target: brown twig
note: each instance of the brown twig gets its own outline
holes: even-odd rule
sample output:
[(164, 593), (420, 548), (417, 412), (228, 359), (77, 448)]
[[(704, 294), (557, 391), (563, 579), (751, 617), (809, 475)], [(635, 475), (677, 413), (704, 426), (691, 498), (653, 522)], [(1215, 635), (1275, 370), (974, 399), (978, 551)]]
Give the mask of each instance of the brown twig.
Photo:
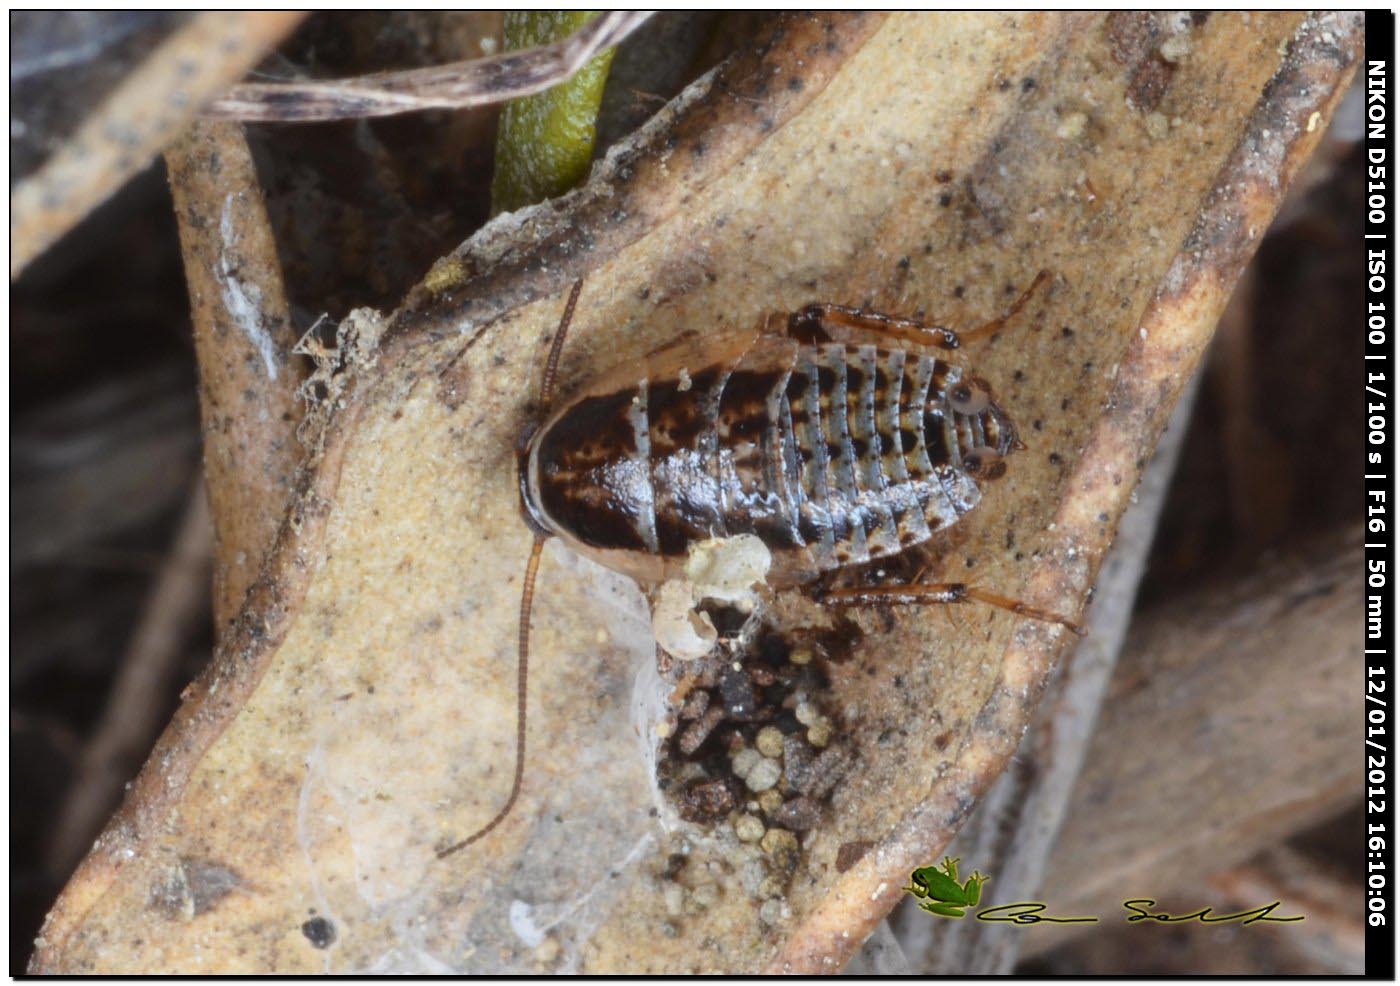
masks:
[(289, 357), (299, 334), (290, 317), (279, 259), (248, 145), (240, 124), (195, 123), (166, 154), (191, 300), (205, 441), (205, 465), (215, 532), (215, 620), (220, 632), (237, 612), (281, 521), (300, 451), (293, 432), (300, 413), (295, 393), (305, 373)]
[[(208, 615), (207, 576), (211, 536), (209, 512), (201, 479), (195, 479), (171, 549), (155, 581), (148, 603), (124, 656), (101, 720), (84, 748), (47, 851), (47, 867), (57, 877), (65, 876), (88, 848), (112, 808), (125, 781), (134, 773), (163, 724), (169, 680), (193, 631)], [(191, 571), (193, 562), (199, 562), (199, 572)]]
[(207, 101), (245, 73), (300, 22), (305, 12), (287, 11), (201, 13), (171, 35), (86, 119), (73, 136), (38, 169), (16, 185), (11, 195), (11, 276), (13, 280), (29, 263), (138, 172), (179, 132)]
[(493, 104), (537, 93), (567, 80), (601, 50), (619, 43), (650, 17), (649, 11), (613, 11), (600, 16), (563, 41), (526, 50), (428, 68), (368, 75), (342, 80), (244, 84), (236, 86), (206, 109), (206, 116), (257, 122), (321, 121), (384, 116), (431, 109), (460, 109)]

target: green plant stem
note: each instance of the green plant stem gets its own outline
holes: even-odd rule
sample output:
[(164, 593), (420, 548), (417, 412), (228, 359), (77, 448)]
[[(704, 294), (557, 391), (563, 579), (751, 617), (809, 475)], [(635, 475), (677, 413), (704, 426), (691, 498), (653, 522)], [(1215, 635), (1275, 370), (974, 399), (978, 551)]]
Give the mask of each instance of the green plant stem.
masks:
[[(492, 214), (517, 209), (566, 192), (584, 178), (591, 162), (596, 135), (596, 122), (607, 74), (615, 49), (610, 48), (597, 54), (574, 76), (547, 91), (509, 102), (503, 111), (498, 132), (492, 194)], [(518, 11), (505, 14), (503, 43), (511, 51), (562, 40), (597, 16), (598, 11)]]

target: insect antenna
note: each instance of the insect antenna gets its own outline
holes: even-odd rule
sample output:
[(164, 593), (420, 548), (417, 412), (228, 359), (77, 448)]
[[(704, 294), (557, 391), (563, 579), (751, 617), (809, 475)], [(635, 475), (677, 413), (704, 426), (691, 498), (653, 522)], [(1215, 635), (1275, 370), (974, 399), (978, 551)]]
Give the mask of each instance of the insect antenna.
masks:
[(494, 817), (470, 836), (446, 848), (437, 851), (437, 858), (442, 859), (482, 839), (502, 823), (512, 811), (522, 788), (525, 762), (527, 721), (528, 667), (530, 616), (533, 601), (535, 581), (545, 537), (537, 534), (534, 538), (525, 573), (521, 603), (518, 645), (516, 754), (511, 791), (505, 803)]
[[(522, 789), (526, 754), (530, 622), (537, 574), (546, 535), (535, 533), (523, 580), (518, 629), (516, 753), (511, 790), (504, 805), (486, 824), (467, 837), (437, 852), (437, 859), (443, 859), (482, 839), (500, 825), (512, 812)], [(557, 368), (565, 337), (573, 316), (582, 285), (581, 279), (574, 282), (548, 356), (541, 384), (540, 401), (541, 414), (547, 411), (552, 398)]]
[(547, 360), (541, 383), (540, 399), (541, 413), (547, 411), (552, 401), (557, 369), (565, 337), (569, 328), (581, 290), (583, 281), (580, 279), (574, 282), (563, 313), (559, 327), (555, 334)]

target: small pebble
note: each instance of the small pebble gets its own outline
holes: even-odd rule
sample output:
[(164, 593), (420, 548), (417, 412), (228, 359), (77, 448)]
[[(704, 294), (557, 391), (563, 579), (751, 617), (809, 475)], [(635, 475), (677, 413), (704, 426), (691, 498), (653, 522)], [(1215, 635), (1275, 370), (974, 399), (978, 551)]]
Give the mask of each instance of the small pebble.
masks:
[(744, 747), (731, 758), (731, 765), (734, 775), (743, 778), (747, 777), (750, 772), (764, 757), (756, 750), (749, 747)]
[(758, 794), (758, 804), (761, 809), (766, 815), (770, 816), (782, 806), (783, 802), (782, 796), (776, 789), (769, 789)]
[(728, 780), (723, 778), (717, 778), (712, 780), (694, 784), (685, 790), (678, 799), (678, 811), (686, 821), (696, 822), (710, 821), (733, 810), (737, 800)]
[(829, 744), (832, 734), (832, 727), (829, 720), (822, 719), (810, 726), (806, 734), (808, 740), (814, 747), (823, 748)]
[(781, 920), (782, 912), (781, 904), (776, 900), (768, 900), (759, 908), (759, 916), (760, 920), (769, 925), (775, 925)]
[(820, 713), (816, 706), (805, 700), (798, 703), (795, 710), (795, 716), (800, 724), (805, 726), (809, 726), (815, 723), (820, 717)]
[(820, 822), (820, 808), (816, 802), (806, 797), (797, 797), (783, 804), (772, 816), (775, 823), (797, 831), (804, 831), (815, 827)]
[(869, 841), (853, 841), (842, 844), (838, 849), (835, 864), (836, 869), (838, 873), (844, 873), (852, 867), (873, 847), (874, 843)]
[(771, 828), (766, 833), (760, 843), (761, 848), (768, 853), (774, 855), (787, 850), (795, 851), (798, 847), (797, 837), (790, 831), (779, 828)]
[(850, 767), (849, 758), (838, 748), (829, 748), (822, 753), (812, 765), (812, 780), (805, 792), (809, 797), (819, 800), (827, 795)]
[(749, 722), (757, 711), (758, 702), (753, 683), (747, 674), (734, 668), (727, 668), (720, 678), (720, 694), (726, 711), (730, 718)]
[(782, 756), (784, 748), (784, 738), (782, 732), (773, 726), (766, 726), (758, 732), (755, 742), (758, 751), (766, 757), (777, 758)]
[(679, 714), (680, 719), (696, 719), (703, 715), (709, 705), (710, 699), (709, 692), (698, 688), (693, 690), (687, 695)]
[(793, 648), (787, 659), (793, 664), (798, 665), (805, 665), (811, 662), (814, 656), (813, 652), (809, 647), (803, 646), (798, 646)]
[(805, 793), (813, 777), (813, 765), (815, 758), (813, 750), (800, 736), (794, 734), (784, 737), (784, 776), (787, 783), (793, 790)]
[(757, 842), (763, 838), (766, 830), (762, 821), (751, 814), (744, 814), (734, 821), (733, 826), (736, 835), (742, 842)]
[(774, 760), (762, 758), (744, 777), (749, 790), (756, 792), (763, 792), (775, 786), (782, 775), (782, 770), (780, 764)]
[(693, 753), (703, 744), (713, 730), (723, 719), (723, 710), (718, 706), (709, 709), (696, 721), (690, 724), (682, 733), (677, 741), (678, 748), (682, 754), (688, 756)]
[(796, 869), (800, 855), (798, 842), (796, 836), (788, 830), (777, 828), (770, 828), (759, 845), (768, 853), (774, 867), (782, 874), (790, 874)]

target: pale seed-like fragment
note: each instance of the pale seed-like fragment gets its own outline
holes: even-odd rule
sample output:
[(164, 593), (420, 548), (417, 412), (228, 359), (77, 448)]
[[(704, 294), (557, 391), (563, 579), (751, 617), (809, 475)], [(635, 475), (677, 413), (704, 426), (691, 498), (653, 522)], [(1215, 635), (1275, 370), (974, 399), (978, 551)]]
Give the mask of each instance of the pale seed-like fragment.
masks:
[(766, 829), (762, 821), (752, 815), (744, 814), (735, 820), (733, 827), (736, 835), (742, 842), (757, 842), (763, 838)]
[(774, 787), (781, 777), (782, 772), (780, 764), (774, 760), (763, 758), (745, 775), (745, 783), (751, 791), (762, 792)]
[(776, 789), (770, 789), (762, 792), (758, 795), (757, 800), (760, 808), (765, 814), (770, 816), (776, 812), (783, 804), (783, 797)]
[(776, 854), (786, 851), (797, 851), (798, 843), (796, 836), (790, 831), (779, 828), (770, 828), (760, 842), (761, 849), (770, 854)]
[(756, 737), (755, 744), (759, 752), (764, 756), (770, 758), (779, 758), (783, 752), (783, 733), (774, 726), (766, 726), (759, 731)]

